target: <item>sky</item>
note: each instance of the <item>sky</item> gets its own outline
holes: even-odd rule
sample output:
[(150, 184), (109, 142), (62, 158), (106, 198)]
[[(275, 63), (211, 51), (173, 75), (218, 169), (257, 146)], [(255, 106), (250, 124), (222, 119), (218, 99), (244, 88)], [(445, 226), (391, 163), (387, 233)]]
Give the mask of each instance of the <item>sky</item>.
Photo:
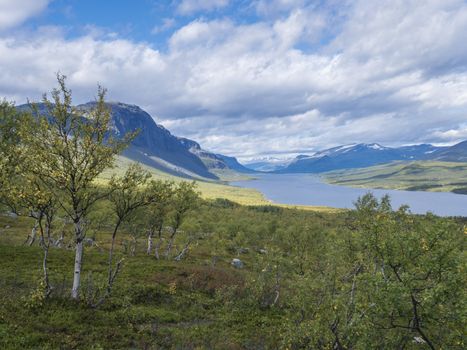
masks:
[(56, 72), (65, 74), (76, 104), (94, 100), (99, 83), (108, 89), (108, 100), (136, 104), (176, 135), (195, 139), (207, 150), (234, 156), (245, 161), (269, 156), (283, 158), (347, 143), (376, 142), (389, 146), (422, 143), (450, 144), (467, 139), (467, 0), (111, 0), (0, 0), (0, 97), (20, 104), (30, 100), (37, 100), (56, 85)]

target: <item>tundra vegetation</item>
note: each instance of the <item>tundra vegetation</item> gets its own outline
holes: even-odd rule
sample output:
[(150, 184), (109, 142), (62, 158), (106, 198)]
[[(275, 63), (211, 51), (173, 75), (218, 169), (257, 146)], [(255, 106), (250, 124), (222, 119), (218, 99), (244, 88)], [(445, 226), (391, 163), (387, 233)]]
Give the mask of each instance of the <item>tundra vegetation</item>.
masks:
[(463, 218), (442, 218), (432, 215), (413, 215), (407, 207), (392, 209), (389, 198), (378, 199), (369, 194), (358, 199), (352, 211), (319, 212), (272, 206), (246, 206), (224, 199), (207, 200), (199, 198), (195, 183), (154, 180), (142, 166), (134, 165), (103, 183), (98, 176), (111, 167), (115, 158), (135, 135), (127, 135), (117, 139), (111, 134), (110, 115), (105, 104), (105, 90), (99, 88), (96, 108), (85, 114), (71, 108), (71, 94), (60, 75), (58, 89), (53, 91), (51, 101), (44, 97), (46, 109), (34, 108), (32, 114), (19, 111), (6, 100), (0, 106), (0, 348), (74, 348), (211, 349), (465, 349), (466, 301), (466, 262), (464, 248), (467, 220)]

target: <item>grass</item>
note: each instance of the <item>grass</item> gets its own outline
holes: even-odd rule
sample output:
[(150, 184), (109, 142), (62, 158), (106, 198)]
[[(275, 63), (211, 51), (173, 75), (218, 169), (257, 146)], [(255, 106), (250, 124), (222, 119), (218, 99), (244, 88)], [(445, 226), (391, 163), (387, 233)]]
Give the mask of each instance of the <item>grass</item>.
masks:
[[(233, 349), (273, 349), (286, 348), (282, 344), (284, 324), (296, 326), (295, 319), (290, 319), (290, 303), (295, 302), (292, 291), (301, 287), (295, 283), (304, 277), (295, 271), (296, 263), (306, 258), (310, 271), (321, 263), (328, 264), (328, 245), (322, 245), (325, 237), (333, 244), (339, 244), (339, 236), (346, 233), (348, 215), (322, 213), (273, 207), (246, 207), (220, 201), (205, 202), (188, 216), (187, 221), (200, 220), (202, 234), (182, 261), (159, 259), (145, 254), (145, 230), (141, 230), (134, 256), (125, 247), (131, 233), (135, 234), (130, 225), (124, 227), (117, 237), (115, 259), (125, 258), (121, 272), (118, 276), (110, 298), (98, 308), (89, 306), (94, 294), (105, 286), (107, 263), (111, 234), (111, 218), (102, 214), (107, 221), (98, 227), (88, 226), (88, 237), (94, 237), (98, 245), (85, 246), (81, 293), (81, 301), (70, 301), (69, 294), (72, 280), (74, 251), (73, 247), (51, 248), (48, 263), (53, 292), (47, 301), (40, 298), (39, 282), (41, 274), (42, 251), (37, 242), (31, 247), (22, 244), (33, 224), (30, 218), (0, 215), (0, 349)], [(291, 270), (280, 264), (284, 282), (279, 305), (266, 307), (262, 303), (264, 292), (271, 293), (275, 278), (266, 267), (277, 262), (277, 256), (288, 257)], [(313, 242), (309, 241), (310, 254), (319, 254), (317, 260), (298, 255), (284, 249), (294, 246), (296, 238), (288, 233), (312, 228)], [(181, 230), (181, 236), (175, 240), (174, 250), (179, 251), (184, 244), (186, 237)], [(245, 264), (244, 269), (236, 269), (230, 264), (233, 258), (240, 258)], [(72, 243), (72, 226), (66, 226), (65, 242)], [(289, 288), (285, 281), (289, 273), (296, 276)], [(344, 238), (340, 244), (355, 246)], [(332, 312), (330, 307), (322, 309), (324, 313)], [(279, 241), (285, 251), (277, 250)], [(355, 264), (351, 258), (349, 269)], [(296, 335), (302, 336), (299, 327)]]
[[(303, 206), (274, 204), (265, 198), (262, 193), (255, 189), (244, 188), (235, 186), (231, 186), (226, 183), (230, 181), (248, 180), (253, 178), (252, 176), (238, 173), (233, 171), (218, 170), (214, 172), (220, 179), (220, 181), (202, 180), (195, 180), (198, 186), (202, 198), (209, 199), (224, 198), (242, 205), (275, 205), (286, 208), (296, 208), (306, 210), (326, 212), (336, 212), (341, 210), (339, 209), (321, 206)], [(104, 185), (113, 174), (120, 175), (124, 173), (128, 167), (133, 161), (128, 158), (122, 156), (118, 156), (114, 168), (104, 171), (100, 178), (100, 182)], [(153, 178), (162, 180), (181, 181), (186, 181), (186, 179), (169, 174), (143, 164), (142, 166), (152, 174)]]
[[(69, 300), (74, 254), (73, 248), (51, 248), (48, 262), (51, 282), (54, 287), (52, 298), (46, 301), (38, 297), (41, 272), (42, 251), (37, 242), (31, 247), (22, 244), (33, 223), (31, 219), (22, 217), (16, 218), (0, 215), (0, 349), (56, 349), (60, 348), (73, 349), (224, 349), (256, 348), (252, 344), (261, 343), (259, 332), (266, 336), (269, 329), (279, 328), (282, 315), (274, 309), (259, 309), (255, 304), (249, 306), (249, 294), (244, 289), (252, 271), (250, 269), (260, 254), (254, 246), (248, 246), (249, 252), (240, 254), (222, 239), (218, 240), (213, 238), (200, 240), (183, 261), (159, 260), (145, 254), (144, 237), (140, 237), (135, 256), (131, 256), (124, 247), (128, 236), (122, 231), (118, 237), (116, 247), (116, 260), (125, 257), (123, 268), (116, 281), (111, 298), (103, 305), (97, 309), (90, 307), (86, 300), (91, 300), (93, 294), (105, 285), (108, 251), (111, 235), (108, 227), (93, 233), (98, 246), (86, 246), (80, 302), (73, 302)], [(205, 212), (213, 217), (213, 223), (217, 222), (217, 215), (236, 224), (243, 215), (234, 213), (232, 209), (217, 209)], [(259, 223), (272, 218), (277, 214), (258, 209), (244, 208), (244, 214)], [(230, 300), (229, 293), (239, 293), (239, 305), (225, 306), (225, 300)], [(230, 263), (233, 257), (240, 257), (245, 264), (245, 268), (241, 270), (233, 268)], [(330, 220), (325, 214), (304, 212), (305, 216), (326, 222)], [(246, 224), (244, 228), (255, 232), (261, 228)], [(261, 247), (265, 243), (259, 240), (254, 242)], [(174, 248), (180, 249), (182, 242), (177, 242)]]
[(342, 170), (330, 172), (323, 175), (324, 180), (329, 183), (354, 187), (425, 191), (442, 192), (451, 192), (467, 194), (467, 163), (438, 162), (426, 161), (417, 161), (415, 162), (398, 162), (365, 168), (359, 169)]
[[(199, 333), (208, 334), (213, 326), (211, 320), (220, 318), (218, 312), (223, 309), (216, 303), (214, 291), (222, 285), (238, 285), (242, 283), (242, 274), (230, 267), (228, 263), (221, 260), (215, 267), (203, 264), (202, 254), (192, 258), (185, 262), (179, 263), (163, 260), (157, 261), (151, 256), (146, 256), (140, 250), (135, 257), (126, 256), (124, 267), (115, 286), (115, 292), (110, 302), (100, 309), (92, 309), (83, 302), (76, 304), (67, 300), (74, 255), (73, 250), (51, 249), (49, 262), (50, 272), (56, 295), (44, 307), (40, 301), (34, 301), (34, 291), (38, 283), (42, 250), (36, 245), (28, 247), (19, 244), (32, 225), (29, 220), (21, 218), (15, 220), (2, 217), (0, 221), (2, 229), (0, 236), (0, 319), (0, 349), (32, 348), (111, 348), (115, 349), (134, 348), (163, 348), (176, 347), (177, 343), (190, 344), (195, 337), (201, 342)], [(107, 252), (89, 246), (86, 250), (85, 271), (82, 290), (84, 298), (105, 279), (106, 259)], [(108, 241), (109, 235), (100, 233), (98, 241)], [(214, 330), (222, 323), (217, 322)]]
[[(198, 186), (198, 190), (200, 191), (202, 198), (207, 199), (224, 198), (243, 205), (265, 205), (270, 204), (259, 191), (253, 189), (249, 189), (232, 186), (230, 186), (225, 182), (241, 179), (248, 179), (248, 177), (232, 172), (218, 172), (217, 176), (221, 177), (221, 181), (199, 180), (195, 180)], [(116, 160), (115, 167), (107, 170), (101, 175), (100, 180), (102, 183), (106, 183), (113, 174), (120, 175), (124, 173), (128, 167), (133, 161), (123, 156), (118, 156)], [(187, 178), (178, 177), (164, 172), (149, 166), (142, 164), (143, 167), (151, 173), (154, 179), (176, 181), (174, 182), (187, 181)]]

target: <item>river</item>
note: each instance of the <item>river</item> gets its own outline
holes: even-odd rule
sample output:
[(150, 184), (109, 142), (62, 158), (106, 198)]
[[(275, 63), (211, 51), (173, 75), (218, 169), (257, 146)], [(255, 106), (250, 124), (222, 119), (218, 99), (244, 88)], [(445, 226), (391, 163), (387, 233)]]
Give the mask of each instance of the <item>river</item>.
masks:
[(327, 184), (322, 181), (319, 176), (310, 174), (262, 174), (255, 175), (256, 179), (252, 180), (231, 182), (231, 185), (256, 189), (263, 193), (266, 198), (274, 203), (294, 205), (326, 206), (338, 208), (354, 208), (353, 204), (358, 198), (366, 193), (371, 192), (378, 197), (388, 194), (395, 209), (406, 203), (413, 213), (423, 214), (429, 211), (440, 216), (467, 216), (467, 195), (463, 195), (445, 192), (402, 191), (396, 190), (368, 189), (356, 188)]

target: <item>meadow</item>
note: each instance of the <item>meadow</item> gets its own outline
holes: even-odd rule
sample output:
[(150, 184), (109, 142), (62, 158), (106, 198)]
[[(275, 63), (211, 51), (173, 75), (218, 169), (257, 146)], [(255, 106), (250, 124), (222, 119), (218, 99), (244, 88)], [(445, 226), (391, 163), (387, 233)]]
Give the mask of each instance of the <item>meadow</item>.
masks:
[(421, 191), (433, 191), (452, 192), (462, 194), (467, 194), (467, 163), (423, 161), (417, 161), (415, 162), (397, 162), (365, 168), (329, 172), (323, 175), (324, 180), (328, 183), (355, 187)]

